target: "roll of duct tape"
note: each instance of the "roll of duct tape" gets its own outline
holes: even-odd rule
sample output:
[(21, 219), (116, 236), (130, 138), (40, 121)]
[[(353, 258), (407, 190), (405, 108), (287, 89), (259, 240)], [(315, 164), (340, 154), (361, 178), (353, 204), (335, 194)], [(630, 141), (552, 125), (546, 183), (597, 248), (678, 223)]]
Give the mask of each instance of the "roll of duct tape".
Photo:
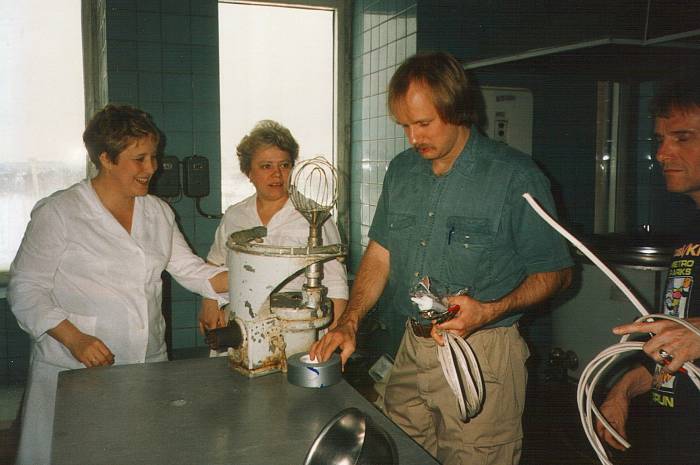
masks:
[(319, 363), (310, 359), (308, 353), (302, 353), (293, 354), (287, 361), (288, 367), (287, 377), (289, 382), (295, 385), (303, 387), (321, 388), (333, 385), (340, 381), (341, 377), (341, 365), (339, 355), (334, 353), (329, 360)]

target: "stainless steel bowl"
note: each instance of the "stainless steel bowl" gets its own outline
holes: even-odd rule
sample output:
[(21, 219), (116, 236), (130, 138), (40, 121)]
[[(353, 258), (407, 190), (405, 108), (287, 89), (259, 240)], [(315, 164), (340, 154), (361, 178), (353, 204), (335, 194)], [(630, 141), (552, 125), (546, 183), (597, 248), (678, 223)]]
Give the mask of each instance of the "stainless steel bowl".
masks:
[(368, 416), (356, 408), (347, 408), (338, 413), (333, 419), (326, 424), (314, 441), (305, 458), (304, 465), (394, 465), (398, 464), (398, 456), (394, 442), (388, 434)]

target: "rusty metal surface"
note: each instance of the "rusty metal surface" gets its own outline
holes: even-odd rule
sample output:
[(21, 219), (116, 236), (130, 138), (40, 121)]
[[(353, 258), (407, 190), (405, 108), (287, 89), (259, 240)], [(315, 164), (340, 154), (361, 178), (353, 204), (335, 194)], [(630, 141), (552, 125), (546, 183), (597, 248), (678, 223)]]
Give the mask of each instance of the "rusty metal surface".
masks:
[(244, 375), (251, 377), (255, 377), (278, 371), (286, 371), (286, 354), (285, 350), (287, 345), (281, 333), (281, 326), (277, 318), (269, 318), (264, 320), (257, 320), (244, 322), (240, 320), (236, 320), (245, 330), (246, 336), (243, 343), (237, 348), (233, 348), (228, 351), (231, 368)]
[(227, 248), (237, 251), (256, 255), (275, 256), (280, 256), (306, 259), (305, 265), (307, 266), (318, 261), (324, 261), (333, 258), (347, 255), (347, 247), (343, 244), (338, 244), (315, 246), (294, 246), (272, 245), (261, 243), (242, 243), (227, 241)]
[(250, 380), (228, 369), (226, 358), (212, 358), (67, 371), (60, 374), (58, 384), (52, 460), (53, 465), (83, 464), (106, 465), (122, 464), (147, 465), (211, 464), (280, 465), (301, 464), (308, 449), (325, 424), (344, 408), (356, 407), (371, 416), (395, 440), (401, 465), (433, 465), (438, 463), (386, 418), (344, 381), (330, 387), (319, 389), (303, 388), (289, 384), (282, 372)]

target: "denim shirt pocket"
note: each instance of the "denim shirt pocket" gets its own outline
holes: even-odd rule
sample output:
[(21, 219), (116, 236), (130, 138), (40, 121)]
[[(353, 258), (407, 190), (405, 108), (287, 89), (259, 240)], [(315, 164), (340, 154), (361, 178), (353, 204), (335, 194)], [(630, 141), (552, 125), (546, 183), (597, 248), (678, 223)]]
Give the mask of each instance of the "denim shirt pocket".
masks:
[(477, 278), (489, 277), (483, 276), (488, 269), (485, 262), (488, 258), (488, 254), (494, 241), (494, 237), (490, 229), (490, 220), (483, 218), (479, 218), (459, 216), (451, 216), (447, 218), (445, 234), (447, 238), (443, 260), (445, 274), (448, 278), (450, 288), (469, 289), (469, 294), (473, 295), (476, 290)]
[(411, 238), (415, 230), (416, 222), (416, 215), (397, 213), (390, 213), (388, 216), (389, 242), (389, 252), (405, 251), (402, 253), (393, 254), (391, 258), (392, 269), (400, 269), (395, 266), (407, 266), (412, 253), (407, 253), (406, 245), (411, 243)]
[(411, 231), (411, 227), (415, 225), (416, 221), (416, 216), (407, 214), (391, 213), (388, 217), (389, 230), (392, 237), (397, 237), (395, 236), (406, 238)]

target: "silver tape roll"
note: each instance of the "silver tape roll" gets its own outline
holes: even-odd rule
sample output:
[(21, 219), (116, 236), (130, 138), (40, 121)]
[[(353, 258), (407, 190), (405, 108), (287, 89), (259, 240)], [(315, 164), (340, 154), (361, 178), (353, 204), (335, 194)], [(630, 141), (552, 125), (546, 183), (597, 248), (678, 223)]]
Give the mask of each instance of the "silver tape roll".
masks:
[(289, 382), (295, 385), (303, 387), (321, 388), (333, 385), (341, 380), (341, 365), (339, 355), (334, 353), (329, 360), (320, 363), (310, 360), (308, 353), (302, 352), (293, 355), (287, 359), (288, 368), (287, 377)]

